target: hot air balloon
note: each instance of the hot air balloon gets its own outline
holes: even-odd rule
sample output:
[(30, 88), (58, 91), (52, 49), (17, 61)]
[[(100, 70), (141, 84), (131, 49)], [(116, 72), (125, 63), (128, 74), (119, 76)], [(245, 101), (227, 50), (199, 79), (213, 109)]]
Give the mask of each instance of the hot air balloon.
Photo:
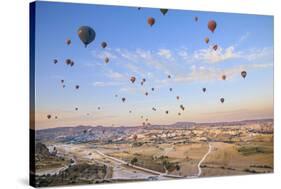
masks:
[(168, 9), (160, 9), (160, 11), (164, 16), (168, 11)]
[(151, 27), (155, 24), (155, 19), (152, 17), (148, 17), (147, 22)]
[(117, 93), (116, 95), (115, 93), (115, 97), (118, 97)]
[(154, 88), (151, 88), (152, 91), (154, 91)]
[(64, 80), (61, 80), (61, 83), (64, 83)]
[(74, 61), (71, 61), (70, 67), (71, 65), (71, 67), (74, 66)]
[(57, 58), (56, 60), (55, 58), (53, 61), (54, 64), (57, 64), (58, 62)]
[(167, 114), (170, 112), (167, 110), (164, 112)]
[(104, 59), (105, 63), (108, 63), (109, 62), (109, 58), (107, 57)]
[(132, 113), (131, 109), (129, 112), (130, 113)]
[(130, 79), (130, 80), (133, 84), (136, 80), (136, 77), (132, 76)]
[(138, 137), (137, 137), (136, 133), (133, 137), (134, 141), (136, 141)]
[(225, 99), (224, 101), (224, 98), (220, 98), (221, 103), (224, 103)]
[(146, 79), (144, 78), (141, 80), (144, 82), (146, 82)]
[(124, 96), (122, 99), (122, 102), (125, 102), (126, 100), (126, 98)]
[(152, 110), (155, 111), (156, 111), (156, 108), (153, 107)]
[(142, 85), (145, 83), (142, 81), (141, 84)]
[(213, 48), (216, 52), (216, 49), (217, 51), (218, 45), (214, 45)]
[(205, 43), (209, 44), (207, 43), (209, 43), (209, 38), (207, 36), (205, 39)]
[(48, 119), (51, 119), (51, 115), (49, 113), (47, 116)]
[(245, 80), (246, 75), (247, 77), (247, 72), (246, 71), (242, 71), (241, 74), (241, 75)]
[(66, 85), (61, 86), (64, 88), (65, 88)]
[(185, 109), (183, 105), (180, 105), (180, 107), (184, 112), (184, 108)]
[(98, 106), (97, 109), (100, 110), (102, 108)]
[(96, 34), (95, 32), (91, 27), (87, 26), (81, 26), (78, 30), (78, 35), (81, 41), (84, 43), (85, 47), (93, 41), (95, 40)]
[(171, 75), (168, 75), (169, 80), (171, 77)]
[(194, 19), (197, 23), (198, 20), (198, 17), (196, 16), (195, 15)]
[(148, 96), (148, 92), (145, 92), (145, 95)]
[(222, 79), (225, 80), (226, 80), (226, 75), (222, 75)]
[(78, 111), (78, 107), (76, 107), (75, 110)]
[(107, 47), (107, 43), (106, 42), (102, 42), (101, 45), (102, 48), (106, 48)]
[(78, 90), (80, 87), (79, 85), (76, 85), (75, 88), (76, 89)]
[(70, 39), (66, 39), (66, 44), (69, 45), (71, 44), (71, 40)]
[(212, 20), (211, 19), (208, 23), (208, 29), (212, 32), (214, 32), (217, 26), (217, 25), (216, 21)]
[(138, 10), (141, 10), (141, 7), (138, 7)]
[(170, 88), (168, 89), (171, 91), (174, 89)]
[(146, 118), (145, 120), (147, 123), (148, 119), (148, 118)]
[(179, 111), (178, 115), (180, 116), (181, 114)]
[(176, 98), (178, 101), (180, 97), (178, 96)]
[(65, 62), (67, 65), (70, 65), (72, 61), (71, 59), (66, 59)]
[(206, 88), (202, 88), (202, 91), (205, 92), (206, 92)]
[(145, 122), (143, 122), (142, 125), (145, 126)]

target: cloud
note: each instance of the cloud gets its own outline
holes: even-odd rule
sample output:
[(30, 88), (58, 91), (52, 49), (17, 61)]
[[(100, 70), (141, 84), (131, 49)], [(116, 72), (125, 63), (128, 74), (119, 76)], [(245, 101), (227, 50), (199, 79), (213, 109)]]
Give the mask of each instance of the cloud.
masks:
[(119, 86), (123, 84), (124, 83), (118, 82), (107, 82), (101, 81), (97, 81), (93, 83), (93, 86), (98, 87), (106, 87)]
[(159, 49), (157, 54), (162, 57), (163, 57), (167, 59), (171, 59), (172, 57), (172, 52), (168, 49)]
[(120, 80), (126, 78), (125, 75), (119, 72), (113, 71), (114, 70), (109, 70), (106, 74), (106, 76), (112, 79), (116, 80)]
[(231, 59), (239, 58), (240, 57), (240, 53), (239, 52), (235, 52), (235, 50), (234, 46), (229, 46), (228, 48), (224, 49), (220, 47), (216, 50), (216, 51), (211, 48), (205, 49), (201, 49), (193, 53), (193, 59), (195, 59), (197, 61), (202, 61), (208, 63), (216, 63), (224, 61)]

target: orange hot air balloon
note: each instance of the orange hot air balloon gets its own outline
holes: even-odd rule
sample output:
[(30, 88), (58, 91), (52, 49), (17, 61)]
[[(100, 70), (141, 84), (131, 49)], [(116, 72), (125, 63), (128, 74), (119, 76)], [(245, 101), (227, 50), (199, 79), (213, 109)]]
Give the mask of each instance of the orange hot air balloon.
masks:
[(132, 76), (130, 79), (130, 80), (133, 84), (136, 80), (136, 77)]
[(217, 25), (216, 21), (212, 20), (211, 19), (208, 23), (208, 29), (213, 33), (215, 30), (217, 26)]
[(213, 48), (216, 52), (216, 49), (217, 51), (218, 45), (214, 45)]
[(224, 98), (220, 98), (221, 103), (224, 103), (225, 99)]
[(155, 24), (155, 19), (152, 17), (148, 17), (147, 22), (151, 27)]
[(226, 80), (226, 75), (222, 75), (222, 79), (225, 80)]
[(209, 44), (207, 43), (209, 43), (209, 38), (207, 36), (205, 39), (205, 43)]

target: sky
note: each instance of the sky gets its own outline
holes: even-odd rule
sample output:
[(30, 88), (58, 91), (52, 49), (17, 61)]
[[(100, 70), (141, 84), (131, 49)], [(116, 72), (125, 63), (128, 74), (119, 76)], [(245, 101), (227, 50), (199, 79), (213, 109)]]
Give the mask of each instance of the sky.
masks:
[[(149, 124), (169, 124), (182, 121), (213, 122), (252, 119), (273, 118), (273, 17), (269, 16), (178, 10), (169, 10), (165, 17), (158, 9), (129, 7), (80, 4), (72, 4), (48, 2), (37, 2), (36, 6), (35, 57), (36, 64), (35, 69), (35, 109), (36, 129), (69, 126), (85, 125), (122, 126), (137, 126), (142, 124), (147, 117)], [(84, 25), (92, 27), (96, 33), (95, 39), (86, 49), (77, 34), (78, 28)], [(208, 20), (216, 20), (217, 27), (214, 33), (207, 29)], [(156, 22), (152, 27), (147, 24), (147, 17), (154, 17)], [(64, 61), (69, 58), (76, 62), (73, 67), (67, 66)], [(247, 71), (247, 76), (244, 80), (240, 74), (243, 70)], [(100, 45), (104, 40), (108, 45), (104, 50)], [(135, 83), (130, 82), (131, 75), (136, 77)], [(211, 40), (207, 45), (204, 40), (207, 36)], [(72, 43), (67, 46), (65, 41), (69, 38)], [(104, 63), (105, 56), (109, 58), (109, 64)], [(142, 78), (146, 79), (145, 85), (140, 85)], [(216, 51), (211, 48), (215, 44), (219, 45)], [(122, 102), (121, 97), (126, 97), (126, 103)], [(65, 82), (65, 89), (61, 83), (62, 78)], [(52, 59), (57, 59), (58, 63), (54, 64)], [(80, 89), (76, 90), (74, 85), (79, 85)], [(201, 92), (203, 87), (207, 89), (205, 93)], [(221, 103), (219, 98), (224, 98), (225, 102)], [(180, 110), (180, 105), (185, 107), (184, 111)], [(51, 120), (46, 118), (48, 114), (52, 116)], [(226, 75), (226, 80), (221, 79), (222, 75)], [(194, 21), (195, 15), (199, 21)], [(75, 106), (80, 110), (75, 112)], [(168, 88), (174, 89), (171, 93)], [(178, 101), (175, 96), (181, 97)], [(152, 86), (156, 91), (151, 91)], [(146, 97), (145, 92), (150, 93)], [(156, 111), (151, 110), (155, 107)], [(168, 110), (169, 114), (164, 113)]]

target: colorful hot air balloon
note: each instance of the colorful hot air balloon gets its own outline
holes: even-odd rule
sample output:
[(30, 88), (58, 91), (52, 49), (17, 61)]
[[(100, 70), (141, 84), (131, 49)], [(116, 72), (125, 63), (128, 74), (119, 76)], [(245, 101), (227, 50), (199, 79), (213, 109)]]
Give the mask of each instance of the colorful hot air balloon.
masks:
[(107, 47), (107, 43), (106, 42), (102, 42), (101, 45), (102, 48), (106, 48)]
[(160, 9), (160, 11), (164, 16), (168, 11), (168, 9)]
[(132, 76), (130, 79), (130, 80), (133, 84), (136, 80), (136, 77)]
[(206, 92), (206, 88), (202, 88), (202, 91), (205, 92)]
[(226, 80), (226, 75), (222, 75), (222, 80)]
[(224, 98), (220, 98), (221, 103), (224, 103), (225, 99)]
[(71, 40), (70, 39), (66, 39), (66, 44), (69, 45), (71, 44)]
[(106, 64), (109, 62), (109, 58), (107, 56), (104, 60)]
[(87, 26), (81, 26), (78, 30), (78, 35), (81, 41), (84, 43), (85, 47), (87, 47), (87, 45), (88, 45), (93, 41), (95, 40), (96, 34), (95, 32), (91, 27)]
[(147, 22), (151, 27), (155, 24), (155, 19), (152, 17), (148, 17)]
[(209, 44), (207, 43), (209, 43), (209, 38), (207, 36), (205, 39), (205, 43)]
[(217, 25), (216, 21), (212, 20), (211, 19), (208, 23), (208, 29), (212, 32), (214, 32), (217, 26)]
[(214, 45), (213, 48), (216, 52), (216, 49), (217, 51), (218, 45)]
[(246, 75), (247, 77), (247, 72), (246, 71), (242, 71), (241, 74), (241, 75), (245, 80)]

